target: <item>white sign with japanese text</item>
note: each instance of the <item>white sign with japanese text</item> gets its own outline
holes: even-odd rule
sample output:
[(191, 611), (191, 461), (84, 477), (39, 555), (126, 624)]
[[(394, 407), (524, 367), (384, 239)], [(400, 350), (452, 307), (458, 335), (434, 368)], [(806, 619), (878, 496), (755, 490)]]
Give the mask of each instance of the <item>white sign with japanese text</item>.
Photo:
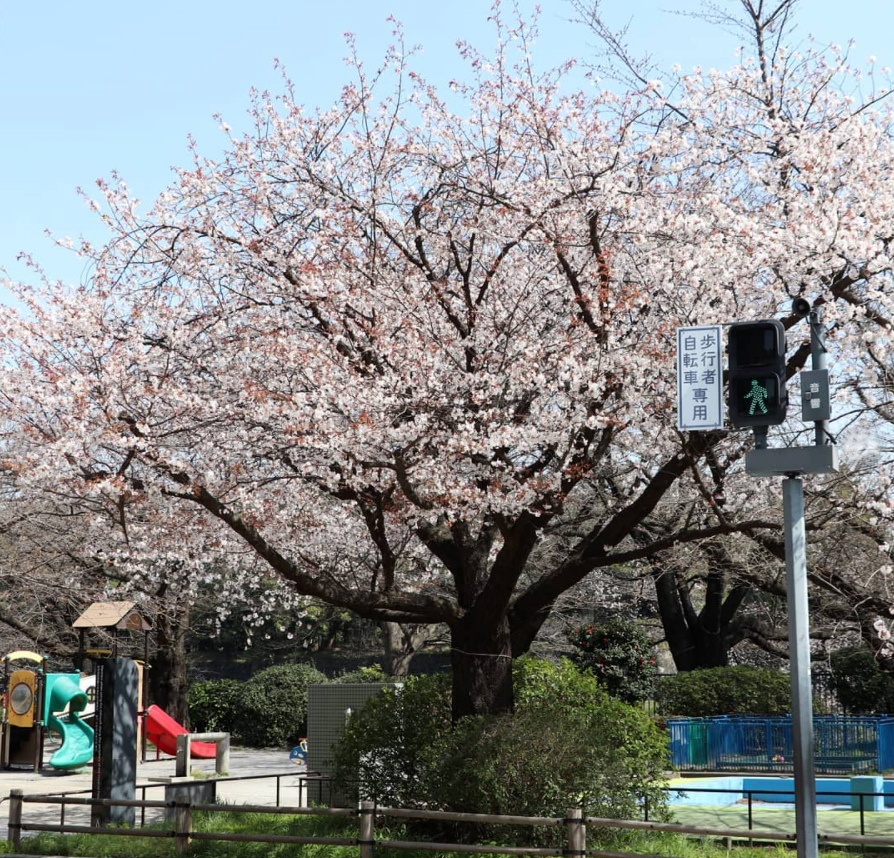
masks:
[(721, 356), (721, 326), (702, 326), (677, 328), (677, 362), (678, 426), (680, 430), (704, 430), (723, 428), (723, 408), (722, 393), (723, 371)]

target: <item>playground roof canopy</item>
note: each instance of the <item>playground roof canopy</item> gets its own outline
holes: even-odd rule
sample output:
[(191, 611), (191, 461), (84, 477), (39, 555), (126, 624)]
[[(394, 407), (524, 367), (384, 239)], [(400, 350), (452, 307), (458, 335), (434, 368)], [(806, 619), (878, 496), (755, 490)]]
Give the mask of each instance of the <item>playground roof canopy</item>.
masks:
[(114, 601), (112, 602), (96, 602), (90, 605), (74, 622), (72, 626), (75, 629), (102, 628), (113, 628), (121, 630), (142, 631), (150, 631), (152, 626), (135, 607), (135, 603), (131, 601)]

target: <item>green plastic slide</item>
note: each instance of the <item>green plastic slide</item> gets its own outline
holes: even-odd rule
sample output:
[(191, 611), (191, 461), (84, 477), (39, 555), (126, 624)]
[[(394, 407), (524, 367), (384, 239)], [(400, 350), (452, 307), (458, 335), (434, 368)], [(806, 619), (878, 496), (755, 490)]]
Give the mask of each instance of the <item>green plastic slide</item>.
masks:
[[(77, 675), (49, 674), (47, 678), (46, 712), (48, 728), (62, 737), (62, 746), (49, 758), (49, 764), (56, 768), (73, 768), (85, 765), (92, 760), (94, 749), (94, 730), (80, 718), (79, 714), (87, 705), (87, 695), (80, 688), (76, 680)], [(55, 715), (68, 707), (68, 715), (61, 718)]]
[(86, 765), (91, 761), (94, 753), (94, 730), (73, 712), (65, 719), (61, 719), (51, 714), (48, 720), (48, 728), (62, 736), (63, 742), (62, 746), (49, 758), (49, 764), (56, 768), (72, 768)]

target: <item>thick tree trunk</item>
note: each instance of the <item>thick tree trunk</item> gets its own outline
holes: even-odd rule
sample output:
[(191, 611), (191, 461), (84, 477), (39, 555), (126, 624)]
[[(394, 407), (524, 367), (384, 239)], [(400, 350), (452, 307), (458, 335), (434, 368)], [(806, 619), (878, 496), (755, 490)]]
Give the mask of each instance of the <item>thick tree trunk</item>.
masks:
[(509, 623), (507, 617), (495, 618), (490, 622), (478, 620), (471, 614), (451, 628), (452, 700), (452, 716), (454, 721), (468, 715), (495, 714), (512, 711), (514, 707), (514, 696), (512, 678), (512, 656)]
[(730, 628), (711, 612), (709, 617), (704, 610), (696, 615), (688, 599), (688, 593), (680, 591), (675, 573), (669, 570), (663, 570), (654, 575), (659, 611), (666, 639), (677, 669), (682, 672), (698, 669), (727, 666), (729, 662), (729, 649), (732, 642), (740, 639), (730, 635)]
[(150, 673), (150, 704), (154, 703), (164, 710), (176, 720), (188, 727), (188, 704), (187, 695), (188, 687), (186, 641), (190, 616), (189, 605), (185, 601), (164, 612), (160, 612), (156, 620), (155, 632), (156, 650)]

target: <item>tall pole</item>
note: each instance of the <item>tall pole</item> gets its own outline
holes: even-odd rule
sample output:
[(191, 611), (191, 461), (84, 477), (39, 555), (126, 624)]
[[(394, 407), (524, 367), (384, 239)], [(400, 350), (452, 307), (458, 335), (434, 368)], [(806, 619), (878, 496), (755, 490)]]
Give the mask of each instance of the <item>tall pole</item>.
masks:
[(827, 350), (823, 336), (821, 311), (801, 297), (793, 302), (793, 314), (800, 318), (810, 317), (812, 371), (801, 372), (802, 419), (815, 425), (814, 446), (769, 448), (766, 442), (766, 427), (760, 435), (755, 426), (755, 448), (746, 453), (746, 473), (761, 477), (783, 477), (783, 500), (791, 691), (795, 789), (797, 858), (818, 858), (818, 848), (810, 648), (807, 576), (806, 536), (802, 474), (835, 474), (839, 469), (837, 451), (828, 429), (831, 412), (828, 372), (826, 366)]
[(810, 650), (803, 484), (799, 477), (788, 477), (783, 482), (783, 495), (791, 689), (796, 818), (797, 858), (818, 858), (812, 693), (810, 667)]
[[(813, 370), (827, 370), (827, 350), (822, 328), (822, 311), (820, 307), (814, 306), (810, 312), (809, 318), (810, 330), (811, 366)], [(825, 446), (830, 436), (828, 430), (828, 420), (819, 420), (815, 422), (814, 442), (816, 446)]]

